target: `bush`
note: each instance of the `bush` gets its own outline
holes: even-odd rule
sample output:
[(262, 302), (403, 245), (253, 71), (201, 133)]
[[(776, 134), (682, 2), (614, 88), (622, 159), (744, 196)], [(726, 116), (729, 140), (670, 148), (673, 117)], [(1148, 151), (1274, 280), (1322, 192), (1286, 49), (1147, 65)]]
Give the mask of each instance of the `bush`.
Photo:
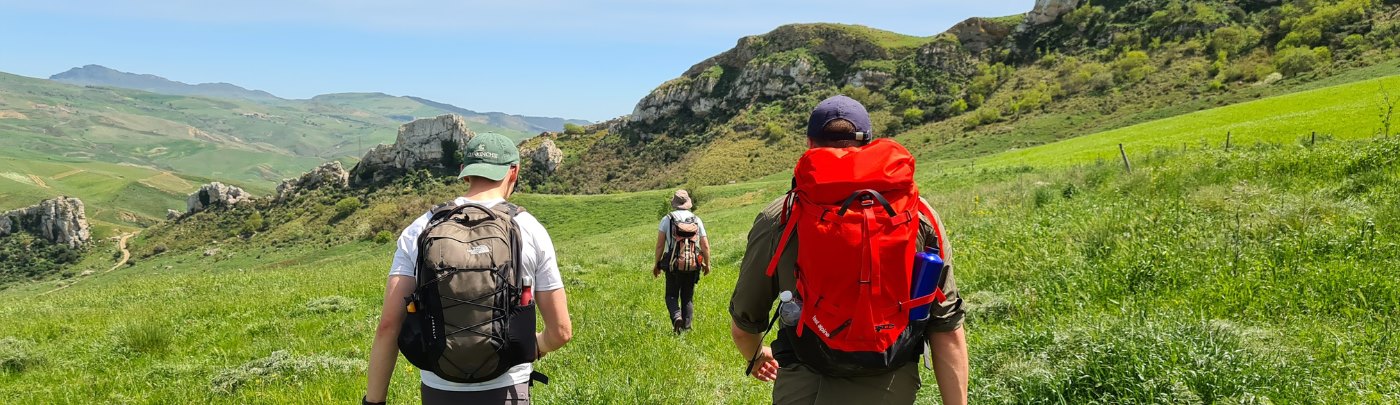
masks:
[(1114, 63), (1114, 77), (1117, 83), (1123, 84), (1139, 82), (1157, 71), (1156, 67), (1151, 65), (1151, 60), (1145, 52), (1141, 51), (1130, 51)]
[(1311, 49), (1304, 47), (1293, 47), (1280, 50), (1275, 56), (1274, 61), (1275, 68), (1281, 73), (1287, 76), (1291, 77), (1314, 70), (1320, 64), (1320, 59), (1318, 53)]
[(394, 240), (394, 235), (390, 231), (384, 230), (380, 230), (374, 237), (373, 241), (378, 244), (383, 244), (388, 243)]
[(586, 131), (583, 126), (571, 123), (564, 123), (564, 133), (571, 135), (577, 135), (584, 134)]
[(974, 111), (968, 121), (967, 128), (973, 128), (987, 124), (996, 122), (1000, 120), (1002, 116), (1000, 110), (992, 107), (985, 107), (985, 106)]
[(334, 205), (335, 215), (337, 219), (341, 219), (347, 217), (357, 211), (361, 207), (361, 203), (359, 199), (355, 197), (345, 197), (340, 200)]
[(1215, 30), (1210, 36), (1210, 48), (1217, 52), (1223, 52), (1231, 56), (1241, 55), (1246, 51), (1254, 47), (1262, 38), (1262, 34), (1257, 30), (1251, 27), (1226, 26)]
[(905, 122), (910, 125), (915, 125), (921, 123), (924, 115), (924, 111), (916, 107), (908, 107), (902, 113), (902, 117)]
[(240, 230), (240, 234), (245, 237), (250, 236), (263, 229), (265, 225), (264, 219), (260, 212), (254, 211), (249, 217), (245, 219)]

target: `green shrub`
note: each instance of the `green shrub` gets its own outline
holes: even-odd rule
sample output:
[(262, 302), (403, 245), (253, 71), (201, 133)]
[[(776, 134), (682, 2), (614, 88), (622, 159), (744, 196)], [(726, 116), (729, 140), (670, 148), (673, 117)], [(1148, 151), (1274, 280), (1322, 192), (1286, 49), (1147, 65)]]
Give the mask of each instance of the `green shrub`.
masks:
[(1252, 27), (1226, 26), (1215, 30), (1210, 36), (1210, 47), (1213, 51), (1226, 53), (1227, 55), (1234, 56), (1240, 55), (1252, 48), (1262, 39), (1262, 33)]
[(346, 197), (339, 200), (334, 206), (335, 218), (340, 219), (347, 217), (357, 211), (362, 205), (360, 200), (355, 197)]
[(252, 235), (257, 232), (264, 229), (265, 225), (264, 217), (262, 215), (259, 211), (254, 211), (250, 216), (243, 221), (242, 226), (240, 230), (240, 234), (246, 237)]
[(905, 122), (910, 125), (915, 125), (922, 122), (924, 114), (924, 110), (914, 107), (908, 107), (902, 113), (902, 117)]
[(1152, 65), (1152, 61), (1144, 51), (1130, 51), (1114, 63), (1114, 77), (1117, 83), (1123, 84), (1139, 82), (1157, 71), (1156, 67)]
[(571, 135), (577, 135), (584, 134), (586, 131), (584, 127), (580, 125), (571, 123), (564, 123), (564, 133)]
[(1317, 52), (1312, 49), (1304, 47), (1293, 47), (1282, 49), (1275, 55), (1274, 62), (1274, 66), (1278, 71), (1286, 76), (1292, 77), (1302, 73), (1313, 71), (1322, 61)]
[(386, 230), (382, 230), (375, 234), (373, 241), (378, 244), (383, 244), (388, 243), (394, 240), (394, 236), (392, 232)]

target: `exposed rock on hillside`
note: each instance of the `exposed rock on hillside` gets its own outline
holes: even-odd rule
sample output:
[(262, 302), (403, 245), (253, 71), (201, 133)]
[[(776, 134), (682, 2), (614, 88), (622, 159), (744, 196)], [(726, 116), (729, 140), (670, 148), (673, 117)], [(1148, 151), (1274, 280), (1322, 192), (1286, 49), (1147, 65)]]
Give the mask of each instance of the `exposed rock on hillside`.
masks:
[(351, 181), (357, 184), (378, 182), (388, 180), (414, 170), (425, 169), (441, 173), (446, 173), (456, 170), (460, 161), (459, 150), (475, 134), (466, 124), (462, 117), (454, 114), (450, 114), (428, 119), (420, 119), (401, 125), (394, 145), (378, 145), (365, 154), (363, 158), (350, 172)]
[(297, 178), (284, 180), (277, 186), (274, 201), (279, 203), (304, 192), (326, 187), (338, 187), (342, 188), (348, 186), (349, 174), (343, 167), (339, 161), (332, 161), (323, 164)]
[(1026, 18), (1023, 23), (1023, 27), (1047, 24), (1056, 21), (1059, 17), (1072, 11), (1078, 6), (1080, 0), (1037, 0), (1033, 9), (1026, 14)]
[(255, 197), (237, 186), (225, 185), (219, 182), (213, 182), (203, 186), (197, 191), (189, 195), (187, 199), (187, 214), (191, 214), (217, 207), (231, 207), (241, 202), (252, 201)]
[(85, 213), (84, 204), (78, 198), (60, 197), (55, 199), (45, 200), (36, 205), (0, 214), (0, 237), (19, 232), (28, 232), (51, 242), (77, 248), (90, 241), (91, 234)]
[(540, 145), (528, 153), (528, 155), (535, 165), (541, 169), (546, 173), (553, 173), (563, 161), (563, 152), (557, 147), (553, 141), (549, 139), (545, 139)]
[(948, 32), (958, 38), (962, 46), (974, 54), (979, 54), (983, 51), (1002, 43), (1011, 33), (1012, 27), (987, 18), (970, 18), (952, 27)]

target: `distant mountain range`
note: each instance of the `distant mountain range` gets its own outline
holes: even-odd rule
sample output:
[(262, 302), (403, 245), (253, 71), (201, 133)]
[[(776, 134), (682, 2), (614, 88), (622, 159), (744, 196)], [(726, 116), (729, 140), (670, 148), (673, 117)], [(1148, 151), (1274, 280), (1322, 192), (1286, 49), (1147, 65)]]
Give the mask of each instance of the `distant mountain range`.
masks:
[(254, 101), (275, 101), (283, 99), (264, 91), (252, 90), (228, 83), (213, 83), (189, 84), (149, 74), (138, 74), (119, 71), (99, 65), (91, 64), (50, 76), (50, 80), (71, 84), (89, 86), (105, 86), (139, 90), (168, 95), (199, 96), (221, 98), (233, 98)]
[[(470, 122), (484, 125), (480, 128), (473, 128), (479, 131), (507, 132), (511, 136), (532, 135), (548, 131), (562, 131), (565, 123), (588, 125), (590, 121), (552, 117), (539, 117), (515, 115), (497, 112), (478, 112), (448, 104), (411, 96), (394, 96), (382, 93), (338, 93), (317, 96), (308, 101), (364, 109), (397, 121), (409, 121), (415, 118), (450, 113), (461, 115)], [(190, 84), (171, 80), (155, 75), (124, 72), (99, 65), (91, 64), (50, 76), (50, 80), (76, 85), (110, 87), (139, 90), (160, 94), (246, 100), (261, 103), (305, 102), (305, 100), (287, 100), (261, 90), (252, 90), (228, 83), (212, 83)]]

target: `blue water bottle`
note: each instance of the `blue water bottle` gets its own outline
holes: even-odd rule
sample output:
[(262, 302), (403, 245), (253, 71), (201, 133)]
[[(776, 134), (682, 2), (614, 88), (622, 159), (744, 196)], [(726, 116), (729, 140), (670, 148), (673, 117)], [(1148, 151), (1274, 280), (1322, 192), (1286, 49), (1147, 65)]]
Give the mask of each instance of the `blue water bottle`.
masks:
[[(941, 273), (944, 266), (944, 262), (936, 248), (928, 248), (927, 250), (916, 254), (913, 269), (913, 277), (911, 299), (919, 298), (934, 293), (941, 279)], [(910, 321), (918, 321), (928, 319), (930, 312), (931, 303), (916, 307), (910, 310)]]

